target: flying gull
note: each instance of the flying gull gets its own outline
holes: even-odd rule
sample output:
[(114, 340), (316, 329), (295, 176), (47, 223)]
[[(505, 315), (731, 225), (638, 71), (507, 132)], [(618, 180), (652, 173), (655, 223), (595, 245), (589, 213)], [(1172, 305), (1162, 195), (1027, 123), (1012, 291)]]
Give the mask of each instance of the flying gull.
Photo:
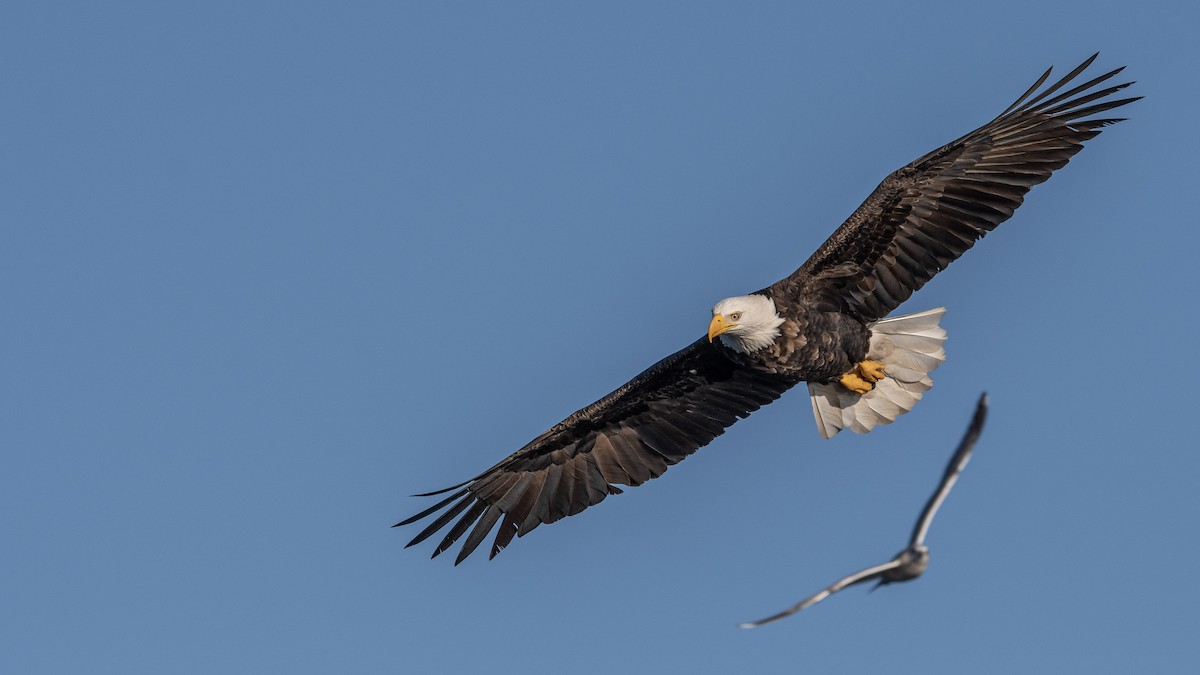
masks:
[(988, 401), (985, 392), (979, 400), (972, 420), (963, 438), (946, 468), (940, 484), (925, 506), (914, 528), (908, 546), (888, 562), (868, 568), (845, 577), (801, 602), (765, 619), (739, 624), (743, 628), (755, 628), (784, 618), (816, 604), (833, 594), (845, 588), (878, 579), (875, 588), (887, 584), (915, 579), (925, 571), (929, 560), (929, 551), (924, 542), (933, 518), (969, 460), (974, 446), (982, 430), (986, 417)]

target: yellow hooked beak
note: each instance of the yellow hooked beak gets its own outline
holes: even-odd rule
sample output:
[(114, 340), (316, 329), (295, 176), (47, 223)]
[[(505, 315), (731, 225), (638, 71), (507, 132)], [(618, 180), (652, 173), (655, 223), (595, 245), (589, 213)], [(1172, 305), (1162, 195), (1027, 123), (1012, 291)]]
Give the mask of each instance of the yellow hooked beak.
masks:
[(711, 321), (708, 330), (708, 338), (710, 343), (718, 336), (737, 326), (737, 324), (728, 322), (722, 314), (716, 314)]

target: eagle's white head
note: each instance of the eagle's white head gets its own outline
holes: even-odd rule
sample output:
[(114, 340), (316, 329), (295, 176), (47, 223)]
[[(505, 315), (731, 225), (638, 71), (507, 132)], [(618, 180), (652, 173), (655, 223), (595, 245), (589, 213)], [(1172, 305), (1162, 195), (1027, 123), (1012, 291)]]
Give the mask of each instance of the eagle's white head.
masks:
[(757, 294), (727, 298), (717, 303), (712, 310), (713, 315), (708, 332), (710, 342), (719, 336), (725, 345), (741, 353), (750, 353), (770, 345), (780, 334), (780, 327), (784, 321), (777, 313), (773, 300), (766, 296)]

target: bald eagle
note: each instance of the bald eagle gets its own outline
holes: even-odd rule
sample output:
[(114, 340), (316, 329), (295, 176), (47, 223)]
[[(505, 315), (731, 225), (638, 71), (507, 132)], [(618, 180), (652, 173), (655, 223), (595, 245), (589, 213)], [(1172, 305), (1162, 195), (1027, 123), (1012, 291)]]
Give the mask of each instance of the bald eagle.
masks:
[(1076, 78), (1095, 60), (1094, 55), (1062, 79), (1039, 91), (1050, 75), (1050, 69), (994, 120), (891, 173), (797, 271), (768, 287), (747, 295), (723, 299), (714, 306), (706, 335), (655, 364), (613, 392), (568, 417), (492, 467), (463, 483), (418, 497), (452, 494), (396, 526), (406, 525), (442, 512), (407, 544), (416, 545), (454, 522), (433, 552), (434, 558), (467, 534), (455, 564), (468, 557), (499, 522), (490, 556), (543, 523), (559, 521), (623, 491), (617, 485), (636, 486), (656, 477), (798, 383), (807, 381), (818, 429), (826, 439), (845, 427), (862, 434), (910, 410), (932, 384), (928, 374), (944, 360), (941, 309), (900, 317), (884, 318), (982, 237), (1012, 215), (1030, 188), (1046, 180), (1105, 127), (1123, 119), (1091, 117), (1138, 99), (1110, 97), (1132, 83), (1100, 86), (1122, 71), (1121, 67), (1077, 85)]

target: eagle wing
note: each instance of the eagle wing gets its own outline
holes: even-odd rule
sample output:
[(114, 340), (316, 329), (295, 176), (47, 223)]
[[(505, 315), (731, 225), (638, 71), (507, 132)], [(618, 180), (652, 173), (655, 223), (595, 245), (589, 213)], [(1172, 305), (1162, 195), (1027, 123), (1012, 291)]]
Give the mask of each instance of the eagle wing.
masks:
[(396, 525), (405, 525), (442, 512), (407, 545), (416, 545), (459, 518), (434, 550), (434, 558), (470, 531), (456, 560), (456, 565), (472, 553), (498, 521), (502, 521), (489, 554), (493, 557), (517, 536), (522, 536), (537, 527), (580, 512), (621, 491), (616, 485), (636, 486), (657, 476), (724, 432), (733, 423), (775, 399), (799, 381), (744, 368), (721, 352), (727, 348), (703, 338), (657, 363), (609, 395), (575, 413), (499, 463), (469, 481), (424, 496), (453, 493), (435, 505)]
[(771, 287), (789, 297), (803, 297), (819, 309), (847, 313), (867, 322), (883, 318), (981, 238), (1011, 216), (1031, 187), (1048, 179), (1105, 126), (1124, 120), (1116, 118), (1080, 120), (1132, 102), (1141, 97), (1102, 100), (1133, 83), (1099, 87), (1124, 69), (1119, 68), (1061, 92), (1094, 61), (1094, 55), (1059, 81), (1037, 93), (1050, 74), (1050, 69), (1000, 116), (983, 126), (893, 172), (796, 272)]

